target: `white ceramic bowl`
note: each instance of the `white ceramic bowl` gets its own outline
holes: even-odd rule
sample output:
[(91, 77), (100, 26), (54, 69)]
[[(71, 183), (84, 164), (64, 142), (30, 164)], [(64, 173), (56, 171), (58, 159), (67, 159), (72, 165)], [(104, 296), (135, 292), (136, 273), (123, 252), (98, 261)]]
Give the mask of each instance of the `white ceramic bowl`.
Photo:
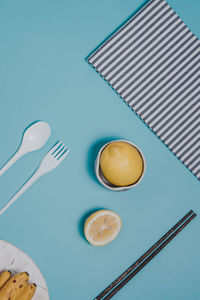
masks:
[[(139, 148), (136, 145), (129, 141), (125, 140), (113, 140), (113, 141), (106, 143), (100, 150), (97, 156), (95, 164), (95, 171), (98, 181), (105, 187), (111, 190), (116, 191), (124, 191), (132, 188), (139, 184), (139, 183), (142, 179), (144, 176), (144, 175), (146, 168), (146, 162), (143, 154)], [(138, 150), (143, 160), (143, 172), (139, 179), (134, 183), (131, 185), (120, 187), (122, 186), (116, 186), (109, 182), (104, 176), (101, 170), (100, 165), (100, 158), (101, 154), (105, 147), (114, 142), (124, 142), (129, 144)]]

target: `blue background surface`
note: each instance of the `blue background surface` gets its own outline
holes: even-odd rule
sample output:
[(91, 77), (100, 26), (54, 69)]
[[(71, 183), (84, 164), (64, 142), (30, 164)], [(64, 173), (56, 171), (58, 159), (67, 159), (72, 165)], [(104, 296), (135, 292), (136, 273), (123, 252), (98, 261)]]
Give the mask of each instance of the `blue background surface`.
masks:
[[(200, 213), (200, 189), (199, 182), (129, 108), (93, 69), (84, 61), (88, 54), (135, 11), (145, 3), (141, 0), (83, 0), (66, 1), (62, 0), (0, 1), (0, 97), (1, 101), (0, 136), (1, 140), (0, 155), (0, 163), (3, 164), (13, 153), (19, 144), (23, 130), (35, 120), (46, 120), (52, 128), (52, 134), (47, 144), (40, 150), (28, 155), (16, 163), (0, 180), (1, 206), (5, 203), (24, 182), (37, 166), (43, 156), (58, 139), (62, 139), (71, 149), (69, 156), (57, 169), (42, 178), (13, 205), (0, 219), (0, 237), (23, 249), (38, 265), (46, 278), (52, 300), (62, 299), (87, 300), (94, 298), (103, 288), (126, 268), (191, 208)], [(115, 299), (126, 300), (134, 299), (141, 300), (195, 300), (200, 298), (199, 272), (200, 262), (200, 215), (124, 288), (116, 295)], [(121, 138), (131, 140), (141, 148), (147, 160), (147, 170), (143, 181), (135, 188), (127, 192), (117, 193), (106, 190), (97, 183), (93, 171), (94, 160), (99, 147), (103, 142), (114, 138)], [(118, 238), (108, 246), (96, 248), (91, 246), (84, 240), (82, 230), (83, 220), (89, 212), (99, 208), (115, 210), (122, 217), (123, 227)], [(199, 1), (168, 0), (170, 4), (195, 34), (200, 37)]]

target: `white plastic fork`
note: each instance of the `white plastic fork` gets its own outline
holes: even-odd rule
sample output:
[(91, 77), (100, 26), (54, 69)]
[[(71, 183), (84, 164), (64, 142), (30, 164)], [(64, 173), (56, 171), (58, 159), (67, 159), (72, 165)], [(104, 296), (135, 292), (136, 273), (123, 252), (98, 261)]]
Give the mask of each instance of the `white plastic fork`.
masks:
[(25, 183), (17, 192), (7, 203), (0, 211), (0, 215), (2, 215), (19, 197), (35, 182), (42, 176), (51, 171), (59, 165), (64, 159), (67, 155), (69, 151), (69, 150), (62, 142), (58, 142), (46, 155), (41, 162), (39, 166), (35, 171), (29, 178)]

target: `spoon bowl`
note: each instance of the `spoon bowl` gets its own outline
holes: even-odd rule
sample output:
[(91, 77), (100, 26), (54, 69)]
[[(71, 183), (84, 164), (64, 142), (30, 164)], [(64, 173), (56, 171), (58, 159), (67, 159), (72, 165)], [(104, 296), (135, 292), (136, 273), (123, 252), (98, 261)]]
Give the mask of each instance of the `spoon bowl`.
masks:
[(51, 131), (50, 127), (47, 123), (43, 121), (39, 121), (28, 127), (25, 131), (23, 136), (22, 141), (20, 148), (26, 153), (34, 151), (39, 149), (44, 146), (44, 145), (47, 141), (50, 135)]
[(50, 127), (47, 123), (42, 121), (38, 121), (28, 127), (25, 131), (23, 135), (21, 143), (17, 151), (16, 152), (10, 159), (0, 170), (0, 176), (4, 174), (19, 158), (28, 153), (39, 149), (46, 143), (51, 133), (51, 131)]

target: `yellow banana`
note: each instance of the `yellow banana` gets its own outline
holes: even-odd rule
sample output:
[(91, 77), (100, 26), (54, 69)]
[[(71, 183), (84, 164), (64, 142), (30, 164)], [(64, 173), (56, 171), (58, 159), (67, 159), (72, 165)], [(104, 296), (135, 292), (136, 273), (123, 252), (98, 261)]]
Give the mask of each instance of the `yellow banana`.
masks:
[(26, 283), (23, 285), (24, 284), (20, 285), (19, 289), (17, 289), (15, 294), (12, 296), (11, 296), (10, 300), (14, 300), (21, 299), (21, 295), (22, 295), (26, 288), (28, 283)]
[(14, 276), (7, 281), (0, 291), (0, 300), (8, 300), (15, 299), (14, 297), (20, 293), (22, 288), (27, 285), (27, 283), (29, 279), (29, 274), (25, 272), (21, 273), (19, 273)]
[(34, 283), (32, 284), (28, 284), (25, 288), (22, 294), (20, 294), (20, 296), (16, 299), (19, 300), (31, 300), (33, 297), (35, 293), (36, 289), (36, 285)]
[(9, 271), (5, 271), (1, 273), (0, 276), (0, 288), (4, 287), (3, 286), (8, 280), (11, 276), (11, 272)]

